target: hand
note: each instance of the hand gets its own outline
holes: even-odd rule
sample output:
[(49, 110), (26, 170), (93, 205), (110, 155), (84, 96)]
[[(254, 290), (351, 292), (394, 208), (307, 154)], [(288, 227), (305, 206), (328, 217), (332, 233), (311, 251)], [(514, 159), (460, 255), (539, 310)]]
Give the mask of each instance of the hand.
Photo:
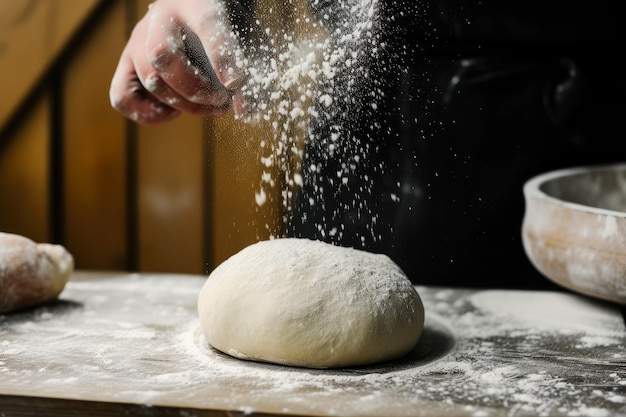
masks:
[(110, 87), (110, 99), (113, 107), (127, 117), (141, 124), (154, 124), (171, 120), (183, 112), (201, 116), (222, 115), (234, 108), (235, 114), (243, 114), (245, 106), (241, 89), (246, 80), (245, 70), (238, 63), (242, 52), (231, 30), (226, 14), (216, 0), (158, 0), (150, 5), (147, 13), (136, 25), (122, 53)]

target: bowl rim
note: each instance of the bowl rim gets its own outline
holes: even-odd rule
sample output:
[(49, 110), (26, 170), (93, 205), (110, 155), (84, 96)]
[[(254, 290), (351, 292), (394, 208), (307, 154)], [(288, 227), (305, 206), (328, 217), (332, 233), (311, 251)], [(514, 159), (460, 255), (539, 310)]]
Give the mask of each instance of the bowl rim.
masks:
[(626, 170), (626, 162), (621, 162), (617, 163), (613, 163), (590, 165), (572, 167), (553, 170), (539, 174), (528, 179), (523, 186), (523, 193), (527, 204), (531, 198), (541, 199), (573, 210), (609, 216), (626, 218), (626, 211), (620, 211), (585, 205), (578, 203), (561, 200), (546, 193), (540, 188), (541, 185), (553, 179), (575, 175), (582, 173), (614, 170), (621, 169)]

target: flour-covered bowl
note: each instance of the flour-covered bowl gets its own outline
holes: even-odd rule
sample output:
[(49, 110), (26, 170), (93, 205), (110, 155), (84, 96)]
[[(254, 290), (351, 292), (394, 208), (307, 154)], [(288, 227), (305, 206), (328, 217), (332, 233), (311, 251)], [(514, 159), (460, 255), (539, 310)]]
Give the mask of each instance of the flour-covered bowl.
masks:
[(539, 175), (527, 181), (523, 190), (526, 205), (522, 228), (523, 245), (527, 255), (536, 268), (549, 279), (562, 286), (584, 294), (626, 305), (626, 163), (609, 165), (580, 167), (558, 170)]

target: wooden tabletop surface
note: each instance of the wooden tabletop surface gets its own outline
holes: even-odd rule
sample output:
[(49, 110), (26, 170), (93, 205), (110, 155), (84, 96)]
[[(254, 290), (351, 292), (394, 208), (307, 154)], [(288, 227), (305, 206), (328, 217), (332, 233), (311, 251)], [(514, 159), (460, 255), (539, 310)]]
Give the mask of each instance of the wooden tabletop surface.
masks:
[(589, 416), (594, 417), (626, 415), (626, 333), (620, 306), (568, 293), (490, 290), (473, 290), (417, 287), (426, 308), (426, 327), (416, 349), (407, 357), (392, 363), (351, 369), (313, 370), (242, 361), (211, 350), (199, 332), (196, 301), (205, 276), (166, 274), (135, 274), (77, 271), (56, 303), (0, 316), (0, 416), (120, 416), (225, 416), (236, 415), (383, 416)]

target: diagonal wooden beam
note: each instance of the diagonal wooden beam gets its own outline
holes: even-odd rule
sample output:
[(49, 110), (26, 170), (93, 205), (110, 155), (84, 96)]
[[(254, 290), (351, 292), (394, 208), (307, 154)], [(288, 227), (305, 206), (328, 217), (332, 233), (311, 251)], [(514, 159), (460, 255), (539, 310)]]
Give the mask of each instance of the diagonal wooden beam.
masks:
[(30, 93), (45, 75), (97, 6), (107, 0), (20, 0), (15, 2), (0, 2), (1, 29), (0, 36), (0, 132)]

